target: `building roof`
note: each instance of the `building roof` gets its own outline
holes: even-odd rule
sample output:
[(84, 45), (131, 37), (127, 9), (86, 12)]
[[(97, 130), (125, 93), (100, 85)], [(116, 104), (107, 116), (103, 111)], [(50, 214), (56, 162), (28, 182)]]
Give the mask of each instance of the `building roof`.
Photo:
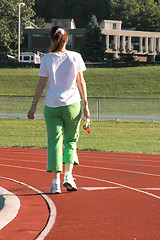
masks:
[(118, 20), (103, 20), (100, 22), (111, 23), (117, 23), (122, 24), (122, 21)]
[(39, 27), (34, 24), (34, 23), (30, 21), (30, 23), (29, 21), (30, 25), (24, 28), (27, 29), (39, 29)]
[(59, 25), (65, 28), (70, 29), (76, 29), (76, 25), (75, 24), (74, 19), (51, 19), (52, 23), (52, 25)]

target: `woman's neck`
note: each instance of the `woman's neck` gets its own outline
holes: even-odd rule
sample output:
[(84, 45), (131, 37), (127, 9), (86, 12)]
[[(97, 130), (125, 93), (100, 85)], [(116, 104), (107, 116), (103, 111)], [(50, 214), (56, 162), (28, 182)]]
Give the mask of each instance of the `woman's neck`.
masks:
[(55, 52), (56, 53), (62, 52), (66, 52), (67, 51), (64, 45), (63, 48), (60, 50), (57, 49)]

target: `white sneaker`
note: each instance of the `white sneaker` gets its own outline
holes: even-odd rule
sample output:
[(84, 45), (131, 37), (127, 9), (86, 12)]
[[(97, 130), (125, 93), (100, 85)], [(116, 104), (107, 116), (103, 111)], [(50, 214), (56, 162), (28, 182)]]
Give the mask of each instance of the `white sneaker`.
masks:
[(76, 183), (75, 183), (73, 178), (72, 175), (65, 175), (64, 178), (63, 186), (67, 188), (67, 191), (77, 191), (77, 188)]
[(60, 194), (61, 192), (61, 188), (60, 183), (58, 184), (53, 184), (53, 181), (50, 189), (50, 192), (48, 193), (56, 194)]

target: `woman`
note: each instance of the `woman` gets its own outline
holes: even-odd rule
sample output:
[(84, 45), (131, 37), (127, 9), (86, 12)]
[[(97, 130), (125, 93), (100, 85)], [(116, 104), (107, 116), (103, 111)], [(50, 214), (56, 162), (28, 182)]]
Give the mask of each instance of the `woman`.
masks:
[[(83, 75), (83, 73), (86, 69), (85, 65), (80, 54), (76, 52), (66, 50), (66, 44), (68, 40), (68, 36), (66, 31), (63, 27), (55, 26), (50, 30), (51, 44), (49, 52), (42, 59), (39, 72), (40, 79), (36, 89), (35, 95), (30, 109), (28, 113), (28, 119), (34, 119), (34, 116), (38, 102), (48, 79), (47, 89), (45, 99), (44, 115), (46, 124), (48, 145), (48, 158), (47, 171), (52, 173), (53, 179), (50, 191), (50, 193), (61, 193), (60, 182), (60, 174), (62, 171), (62, 163), (65, 163), (65, 172), (63, 185), (67, 188), (68, 191), (76, 191), (77, 187), (72, 176), (73, 165), (79, 164), (76, 152), (76, 144), (78, 137), (81, 113), (80, 99), (79, 89), (84, 103), (84, 117), (89, 118), (90, 116), (87, 99), (87, 95), (86, 84)], [(64, 144), (64, 151), (62, 154), (62, 144)]]

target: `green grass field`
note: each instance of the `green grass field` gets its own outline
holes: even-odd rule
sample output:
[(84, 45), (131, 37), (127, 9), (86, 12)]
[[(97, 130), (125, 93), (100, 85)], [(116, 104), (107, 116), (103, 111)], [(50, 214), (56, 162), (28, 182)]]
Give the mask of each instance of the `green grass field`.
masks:
[[(80, 132), (80, 138), (78, 144), (78, 149), (119, 152), (132, 152), (143, 153), (160, 154), (160, 124), (159, 122), (128, 120), (117, 122), (113, 120), (102, 120), (98, 122), (94, 119), (91, 128), (91, 134), (89, 135), (84, 131), (81, 123)], [(160, 77), (159, 79), (160, 66), (150, 66), (146, 67), (122, 68), (107, 68), (103, 69), (93, 68), (88, 68), (86, 72), (84, 73), (87, 84), (88, 96), (92, 98), (96, 97), (107, 98), (115, 98), (119, 97), (126, 98), (160, 98)], [(21, 96), (26, 97), (25, 102), (23, 98), (6, 98), (0, 97), (0, 112), (27, 113), (29, 107), (32, 99), (27, 97), (33, 96), (38, 80), (37, 74), (38, 70), (39, 69), (25, 68), (23, 69), (0, 69), (0, 96)], [(45, 123), (43, 119), (30, 120), (26, 119), (0, 118), (0, 146), (23, 147), (33, 147), (46, 148), (46, 136)], [(159, 100), (152, 101), (148, 100), (139, 102), (136, 100), (124, 104), (123, 100), (116, 100), (114, 101), (109, 99), (107, 100), (102, 100), (101, 107), (101, 114), (126, 114), (133, 114), (132, 111), (138, 115), (149, 115), (160, 116), (160, 104)], [(95, 101), (90, 101), (91, 114), (95, 114)], [(42, 99), (37, 109), (37, 113), (42, 113), (43, 109), (43, 99)], [(44, 90), (43, 97), (45, 94)]]
[[(126, 99), (101, 99), (100, 102), (100, 114), (111, 115), (136, 115), (155, 116), (160, 116), (159, 110), (160, 108), (160, 99), (147, 99), (141, 100), (137, 99), (131, 100), (133, 99), (124, 100)], [(1, 97), (0, 95), (0, 112), (3, 113), (14, 113), (23, 114), (27, 113), (32, 101), (32, 97)], [(91, 113), (92, 115), (96, 115), (98, 110), (97, 109), (98, 99), (88, 99)], [(37, 107), (37, 113), (43, 114), (44, 102), (44, 97), (41, 97), (41, 98)]]
[[(84, 73), (87, 84), (88, 93), (88, 97), (96, 97), (113, 98), (117, 97), (130, 98), (160, 98), (160, 79), (159, 74), (160, 70), (160, 66), (140, 66), (142, 67), (114, 68), (88, 68)], [(4, 95), (5, 96), (33, 96), (35, 91), (36, 85), (38, 81), (38, 69), (28, 68), (24, 68), (22, 69), (0, 69), (0, 96)], [(44, 90), (43, 97), (45, 93)]]
[[(90, 128), (91, 134), (87, 134), (83, 129), (83, 122), (81, 123), (80, 130), (80, 137), (77, 146), (79, 150), (94, 150), (110, 152), (130, 152), (141, 153), (160, 154), (160, 124), (157, 122), (153, 123), (149, 121), (124, 121), (116, 122), (112, 120), (102, 120), (98, 122), (94, 120)], [(0, 146), (19, 147), (24, 147), (31, 148), (29, 147), (47, 148), (47, 139), (44, 120), (40, 119), (33, 120), (21, 119), (4, 118), (0, 118)]]

